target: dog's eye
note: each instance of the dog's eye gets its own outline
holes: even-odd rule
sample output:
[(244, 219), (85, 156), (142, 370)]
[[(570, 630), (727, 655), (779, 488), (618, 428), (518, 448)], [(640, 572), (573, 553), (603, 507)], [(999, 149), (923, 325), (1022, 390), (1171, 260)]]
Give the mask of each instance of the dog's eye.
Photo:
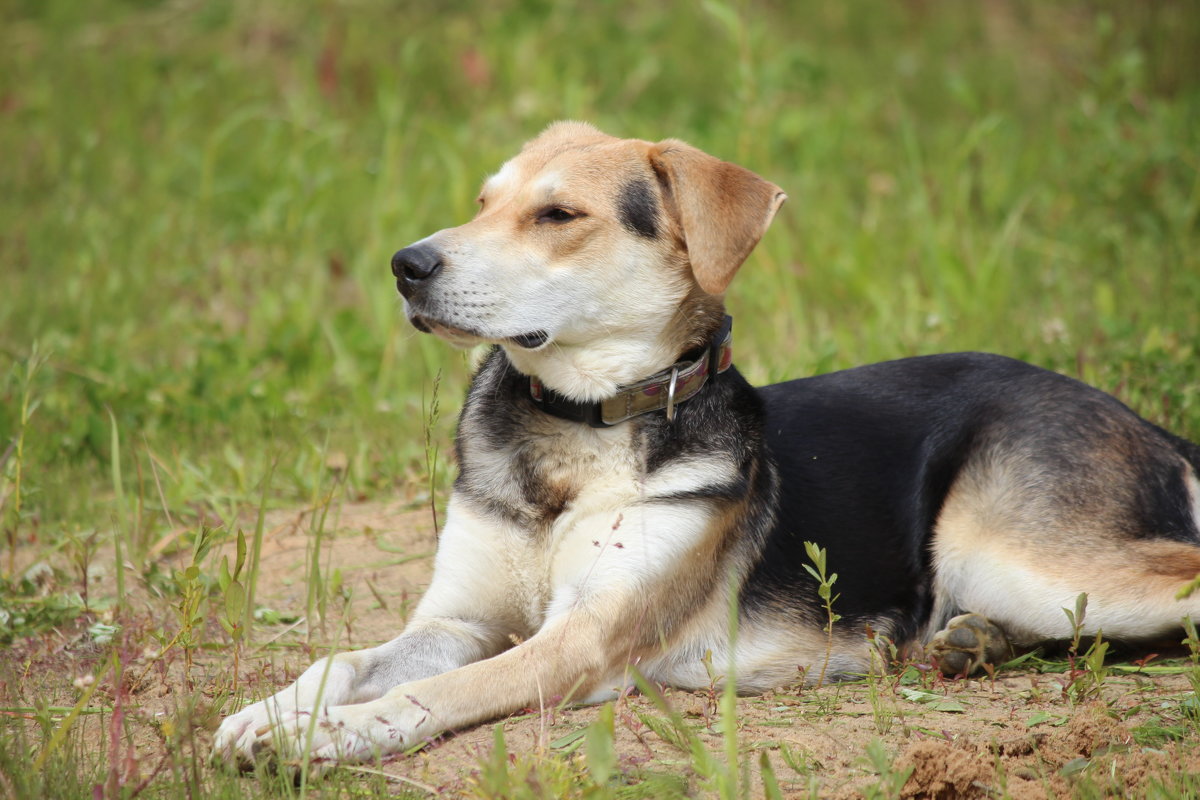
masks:
[(561, 207), (550, 207), (541, 211), (538, 215), (537, 222), (564, 223), (583, 215)]

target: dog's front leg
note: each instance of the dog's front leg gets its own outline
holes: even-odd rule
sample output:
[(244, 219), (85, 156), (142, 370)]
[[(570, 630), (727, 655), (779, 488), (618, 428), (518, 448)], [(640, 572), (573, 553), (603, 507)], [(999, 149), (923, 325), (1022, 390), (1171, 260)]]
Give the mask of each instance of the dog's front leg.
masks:
[(272, 750), (282, 762), (299, 760), (306, 748), (314, 759), (361, 761), (403, 750), (450, 729), (465, 726), (524, 708), (559, 702), (563, 698), (584, 696), (596, 687), (597, 676), (610, 672), (611, 664), (601, 656), (612, 648), (608, 637), (596, 622), (575, 614), (572, 619), (558, 619), (526, 642), (499, 655), (436, 676), (398, 686), (372, 702), (323, 708), (314, 724), (307, 711), (286, 715), (277, 726), (259, 731), (250, 751)]
[(694, 609), (717, 575), (711, 551), (724, 519), (702, 503), (656, 503), (652, 500), (621, 512), (597, 514), (579, 524), (559, 547), (550, 571), (554, 587), (544, 622), (534, 637), (493, 657), (434, 676), (407, 682), (366, 703), (325, 708), (316, 721), (298, 714), (259, 734), (255, 747), (274, 751), (283, 760), (299, 757), (308, 746), (314, 758), (357, 760), (400, 751), (446, 730), (463, 727), (525, 708), (596, 697), (625, 685), (624, 667), (669, 642), (677, 625)]
[(511, 644), (510, 633), (521, 631), (510, 586), (499, 580), (496, 565), (510, 550), (506, 534), (452, 500), (438, 547), (433, 580), (402, 635), (378, 647), (332, 655), (314, 662), (291, 686), (224, 719), (216, 734), (213, 749), (214, 760), (233, 760), (245, 767), (252, 764), (259, 735), (279, 723), (310, 718), (313, 709), (349, 706), (376, 699), (399, 684), (436, 675), (493, 655)]

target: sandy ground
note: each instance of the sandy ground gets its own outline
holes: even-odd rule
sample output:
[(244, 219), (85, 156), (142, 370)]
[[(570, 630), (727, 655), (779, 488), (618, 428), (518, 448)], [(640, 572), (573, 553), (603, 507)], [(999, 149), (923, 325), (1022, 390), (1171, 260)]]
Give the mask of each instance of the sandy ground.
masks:
[[(861, 797), (884, 778), (866, 754), (875, 739), (892, 758), (891, 771), (913, 769), (900, 794), (905, 797), (1040, 797), (1069, 795), (1081, 780), (1119, 794), (1140, 794), (1155, 780), (1181, 773), (1200, 773), (1200, 757), (1189, 742), (1196, 730), (1178, 711), (1191, 689), (1184, 674), (1140, 674), (1131, 667), (1109, 674), (1097, 699), (1072, 703), (1063, 694), (1064, 675), (1024, 670), (1005, 671), (994, 680), (943, 681), (893, 675), (878, 681), (812, 688), (788, 687), (738, 700), (738, 745), (757, 770), (759, 751), (766, 751), (786, 797)], [(428, 510), (407, 510), (400, 505), (358, 504), (329, 511), (320, 567), (327, 578), (338, 569), (348, 601), (330, 600), (323, 626), (305, 619), (313, 513), (272, 513), (267, 521), (257, 602), (299, 619), (258, 629), (236, 668), (238, 696), (253, 700), (284, 685), (331, 645), (343, 649), (376, 644), (396, 636), (429, 578), (436, 541)], [(134, 739), (145, 764), (164, 739), (156, 720), (178, 718), (182, 688), (213, 701), (188, 711), (198, 728), (209, 732), (237, 700), (227, 700), (236, 675), (232, 647), (221, 645), (197, 650), (189, 669), (182, 657), (156, 658), (153, 646), (130, 654), (126, 673), (133, 690), (124, 700), (147, 728)], [(71, 706), (80, 692), (72, 683), (94, 669), (99, 649), (77, 630), (17, 643), (4, 659), (3, 703), (19, 706), (35, 695)], [(421, 785), (451, 796), (468, 791), (482, 759), (492, 750), (493, 724), (448, 735), (415, 755), (390, 760), (381, 765), (399, 788)], [(693, 795), (704, 796), (704, 786), (692, 771), (690, 757), (652, 728), (663, 716), (648, 698), (633, 694), (616, 702), (616, 748), (621, 768), (632, 775), (647, 771), (684, 776)], [(533, 709), (502, 722), (510, 754), (568, 753), (597, 714), (595, 708)], [(669, 701), (714, 753), (722, 753), (714, 693), (666, 692)], [(171, 615), (167, 602), (141, 589), (132, 593), (135, 618), (150, 629)], [(105, 739), (101, 721), (83, 717), (78, 724), (83, 736)], [(135, 624), (126, 626), (129, 643), (150, 640)], [(209, 641), (222, 642), (220, 629), (210, 625)]]

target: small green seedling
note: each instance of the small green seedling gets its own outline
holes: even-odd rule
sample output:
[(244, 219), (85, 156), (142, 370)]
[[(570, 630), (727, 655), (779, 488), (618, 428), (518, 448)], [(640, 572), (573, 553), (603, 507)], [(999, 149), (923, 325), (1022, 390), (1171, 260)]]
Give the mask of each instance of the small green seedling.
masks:
[(1096, 635), (1086, 651), (1080, 656), (1087, 605), (1087, 593), (1081, 593), (1076, 599), (1074, 610), (1064, 608), (1072, 629), (1072, 639), (1068, 651), (1068, 668), (1063, 685), (1064, 696), (1078, 703), (1089, 698), (1099, 698), (1108, 670), (1104, 663), (1109, 646), (1109, 642), (1103, 641), (1102, 631), (1097, 631)]
[(243, 531), (239, 528), (236, 538), (235, 566), (230, 570), (227, 556), (222, 557), (218, 583), (223, 599), (223, 612), (218, 620), (232, 640), (234, 658), (233, 687), (236, 691), (240, 662), (241, 647), (246, 629), (245, 609), (247, 600), (247, 593), (241, 576), (247, 559), (247, 543)]
[(833, 594), (832, 589), (838, 577), (836, 573), (827, 574), (827, 551), (815, 543), (806, 541), (804, 545), (807, 555), (815, 567), (805, 564), (804, 568), (818, 583), (818, 595), (822, 601), (826, 614), (827, 622), (824, 628), (827, 638), (825, 656), (816, 686), (822, 687), (832, 654), (833, 640), (833, 625), (842, 618), (833, 611), (833, 605), (840, 596)]

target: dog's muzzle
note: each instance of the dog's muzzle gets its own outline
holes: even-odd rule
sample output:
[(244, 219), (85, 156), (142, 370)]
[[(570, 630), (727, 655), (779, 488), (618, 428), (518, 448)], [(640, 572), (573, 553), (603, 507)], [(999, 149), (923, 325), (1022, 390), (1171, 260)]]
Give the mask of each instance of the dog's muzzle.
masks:
[(411, 324), (422, 332), (429, 333), (450, 331), (465, 336), (470, 336), (493, 341), (506, 340), (526, 349), (536, 349), (545, 345), (551, 337), (548, 331), (539, 329), (513, 336), (496, 336), (464, 325), (459, 321), (451, 322), (429, 316), (419, 296), (428, 291), (433, 278), (440, 273), (444, 265), (442, 254), (438, 249), (428, 244), (419, 243), (400, 250), (392, 257), (391, 266), (399, 293), (407, 300), (406, 309)]
[(391, 267), (397, 282), (397, 289), (406, 299), (410, 298), (442, 270), (443, 263), (441, 253), (436, 249), (428, 245), (417, 244), (405, 248), (397, 252), (392, 258)]

